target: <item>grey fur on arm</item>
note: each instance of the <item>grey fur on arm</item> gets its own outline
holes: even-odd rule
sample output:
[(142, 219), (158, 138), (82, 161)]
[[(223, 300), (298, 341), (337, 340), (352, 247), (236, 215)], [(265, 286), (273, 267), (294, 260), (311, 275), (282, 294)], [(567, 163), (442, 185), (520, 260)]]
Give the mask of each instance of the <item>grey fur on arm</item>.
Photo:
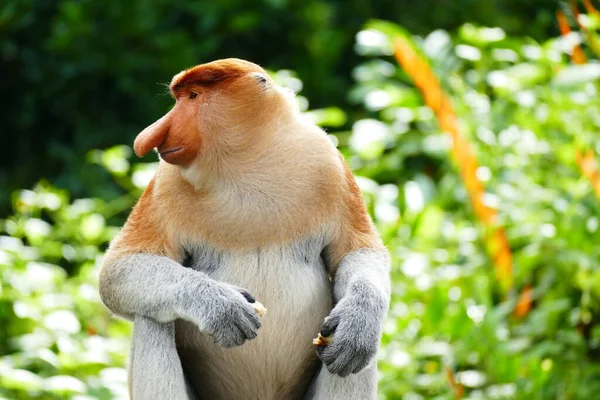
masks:
[(363, 370), (374, 358), (378, 349), (383, 327), (384, 320), (389, 304), (390, 293), (389, 272), (389, 256), (386, 251), (371, 249), (361, 249), (348, 254), (341, 261), (333, 279), (334, 297), (336, 304), (324, 323), (321, 333), (325, 337), (334, 335), (330, 344), (317, 349), (319, 356), (326, 366), (329, 372), (343, 377)]
[(147, 253), (139, 253), (110, 258), (104, 263), (100, 276), (100, 291), (103, 302), (115, 313), (131, 319), (139, 315), (165, 323), (179, 318), (195, 323), (200, 330), (213, 336), (215, 342), (225, 347), (240, 345), (247, 339), (253, 339), (261, 325), (260, 319), (252, 304), (256, 301), (246, 290), (221, 282), (215, 281), (203, 273), (189, 269), (166, 257)]
[(336, 303), (340, 300), (350, 291), (354, 290), (357, 285), (366, 284), (376, 293), (384, 297), (386, 302), (389, 302), (390, 290), (390, 279), (389, 275), (390, 271), (390, 259), (387, 251), (378, 249), (361, 249), (348, 254), (342, 259), (336, 272), (334, 278), (334, 296)]

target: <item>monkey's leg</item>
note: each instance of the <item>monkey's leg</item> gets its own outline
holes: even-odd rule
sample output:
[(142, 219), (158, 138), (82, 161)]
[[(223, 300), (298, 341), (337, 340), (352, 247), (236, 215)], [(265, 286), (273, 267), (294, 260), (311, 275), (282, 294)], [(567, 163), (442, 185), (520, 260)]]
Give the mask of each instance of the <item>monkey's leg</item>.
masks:
[(135, 317), (133, 339), (130, 357), (129, 374), (129, 382), (130, 394), (134, 400), (194, 400), (187, 387), (183, 370), (177, 351), (175, 340), (174, 322), (160, 323), (152, 319), (139, 315)]
[(305, 400), (375, 400), (377, 397), (377, 375), (376, 360), (372, 360), (370, 364), (363, 370), (355, 374), (351, 374), (345, 377), (341, 377), (330, 373), (323, 364), (320, 370), (311, 385), (304, 399)]

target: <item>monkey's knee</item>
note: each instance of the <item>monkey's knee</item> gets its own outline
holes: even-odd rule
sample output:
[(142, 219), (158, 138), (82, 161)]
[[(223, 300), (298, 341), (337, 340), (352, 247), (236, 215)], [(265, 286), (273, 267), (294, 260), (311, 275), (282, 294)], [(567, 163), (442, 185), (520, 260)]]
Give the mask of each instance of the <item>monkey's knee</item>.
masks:
[(376, 360), (372, 360), (368, 366), (360, 372), (343, 377), (330, 373), (324, 364), (320, 370), (312, 383), (303, 400), (345, 400), (349, 399), (364, 400), (375, 400), (377, 397), (377, 369)]

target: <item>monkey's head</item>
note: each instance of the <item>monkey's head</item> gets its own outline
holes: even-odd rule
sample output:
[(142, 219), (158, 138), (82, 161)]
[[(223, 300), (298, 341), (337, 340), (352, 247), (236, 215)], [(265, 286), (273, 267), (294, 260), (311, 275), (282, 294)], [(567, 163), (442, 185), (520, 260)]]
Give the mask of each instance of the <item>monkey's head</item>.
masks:
[(186, 70), (174, 76), (170, 85), (170, 91), (176, 102), (174, 107), (165, 115), (142, 131), (134, 141), (134, 151), (140, 158), (156, 147), (162, 159), (168, 163), (188, 168), (197, 159), (200, 163), (204, 159), (213, 161), (225, 158), (234, 158), (243, 153), (258, 153), (272, 141), (274, 133), (273, 125), (290, 110), (289, 104), (284, 95), (261, 67), (252, 63), (237, 59), (224, 59), (201, 65)]

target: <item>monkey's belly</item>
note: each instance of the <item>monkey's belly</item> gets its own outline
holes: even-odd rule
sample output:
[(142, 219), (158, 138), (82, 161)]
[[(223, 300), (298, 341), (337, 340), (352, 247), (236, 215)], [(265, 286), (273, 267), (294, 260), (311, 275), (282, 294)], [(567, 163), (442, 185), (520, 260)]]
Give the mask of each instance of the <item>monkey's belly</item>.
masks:
[(177, 331), (177, 341), (180, 355), (188, 379), (202, 400), (293, 400), (302, 398), (320, 364), (312, 344), (332, 306), (331, 285), (318, 252), (302, 248), (300, 258), (297, 247), (287, 250), (277, 249), (272, 251), (262, 250), (250, 253), (219, 255), (217, 267), (205, 270), (212, 278), (248, 289), (267, 309), (257, 339), (246, 341), (242, 346), (227, 349), (215, 344), (210, 336), (201, 333), (190, 323), (178, 320)]

